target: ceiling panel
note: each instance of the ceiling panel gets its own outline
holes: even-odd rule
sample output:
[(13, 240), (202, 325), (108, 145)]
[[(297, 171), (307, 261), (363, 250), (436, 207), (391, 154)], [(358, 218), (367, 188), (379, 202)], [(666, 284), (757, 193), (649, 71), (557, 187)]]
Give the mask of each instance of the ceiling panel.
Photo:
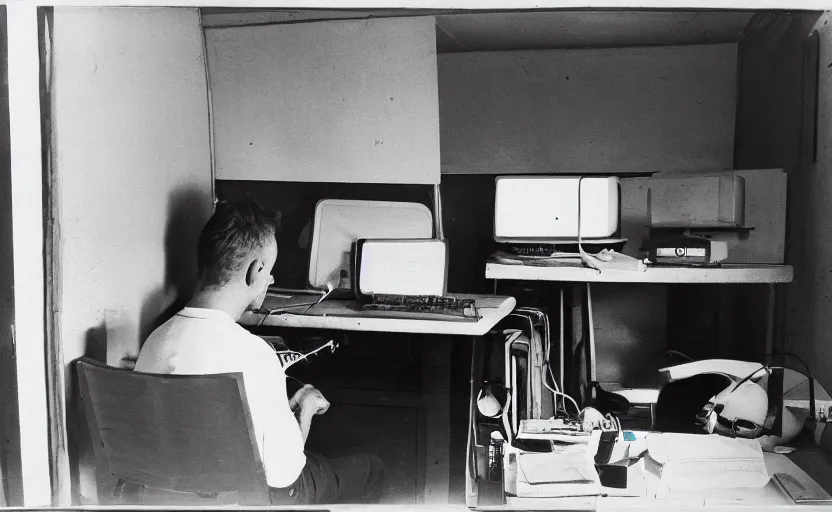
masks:
[(586, 48), (653, 45), (674, 45), (735, 42), (754, 13), (749, 11), (691, 12), (630, 11), (624, 12), (588, 12), (549, 11), (534, 12), (466, 14), (438, 16), (438, 50), (442, 52), (569, 48)]
[(448, 10), (440, 11), (421, 9), (320, 9), (313, 10), (295, 9), (239, 9), (217, 8), (201, 8), (203, 27), (222, 27), (318, 21), (350, 19), (359, 19), (432, 15), (438, 13), (448, 13)]
[(753, 15), (752, 11), (652, 11), (646, 10), (612, 11), (528, 11), (449, 14), (450, 10), (408, 9), (326, 9), (312, 10), (290, 9), (211, 9), (202, 9), (204, 27), (238, 26), (343, 19), (361, 19), (387, 17), (435, 15), (437, 22), (437, 51), (443, 52), (612, 47), (654, 45), (676, 45), (731, 42), (737, 41), (741, 32)]

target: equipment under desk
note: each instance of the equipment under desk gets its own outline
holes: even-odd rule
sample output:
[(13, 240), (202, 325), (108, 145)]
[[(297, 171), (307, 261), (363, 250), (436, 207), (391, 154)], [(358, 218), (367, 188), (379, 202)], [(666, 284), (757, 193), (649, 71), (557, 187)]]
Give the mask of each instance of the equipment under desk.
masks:
[[(238, 322), (247, 326), (258, 326), (363, 331), (480, 336), (484, 335), (515, 308), (516, 302), (513, 297), (463, 295), (473, 298), (480, 318), (476, 321), (451, 321), (420, 319), (406, 319), (374, 317), (371, 312), (363, 311), (357, 301), (325, 300), (318, 304), (297, 307), (303, 314), (276, 313), (271, 314), (246, 312)], [(426, 382), (431, 382), (432, 396), (443, 396), (438, 400), (430, 400), (423, 412), (427, 430), (424, 443), (433, 463), (424, 465), (424, 475), (425, 487), (423, 499), (425, 504), (447, 504), (450, 462), (448, 453), (450, 412), (450, 369), (442, 365), (450, 365), (450, 345), (438, 339), (423, 369), (423, 377)], [(269, 311), (286, 304), (286, 300), (276, 301), (267, 297), (262, 309)], [(311, 297), (307, 294), (299, 294), (293, 303), (317, 302), (320, 295)]]

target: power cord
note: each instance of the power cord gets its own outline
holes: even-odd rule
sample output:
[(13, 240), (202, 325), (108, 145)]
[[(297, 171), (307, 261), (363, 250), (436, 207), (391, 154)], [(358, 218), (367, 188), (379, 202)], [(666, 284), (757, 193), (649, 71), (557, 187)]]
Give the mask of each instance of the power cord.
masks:
[[(814, 381), (811, 371), (807, 363), (802, 358), (791, 352), (783, 351), (781, 352), (776, 352), (767, 354), (767, 357), (783, 356), (789, 356), (798, 361), (804, 366), (808, 378), (809, 398), (809, 417), (812, 419), (816, 419), (816, 411)], [(784, 391), (785, 394), (788, 391)]]
[[(573, 398), (560, 390), (551, 368), (550, 359), (551, 346), (550, 325), (549, 320), (547, 315), (535, 309), (522, 307), (515, 310), (519, 313), (525, 313), (536, 314), (539, 320), (543, 323), (544, 331), (545, 358), (544, 363), (549, 377), (551, 378), (554, 388), (547, 383), (547, 376), (544, 372), (543, 381), (544, 386), (553, 394), (553, 398), (555, 413), (558, 409), (558, 404), (557, 397), (562, 396), (562, 410), (568, 415), (566, 408), (566, 400), (568, 399), (574, 406), (579, 415), (581, 410)], [(524, 317), (529, 320), (530, 326), (530, 334), (532, 334), (535, 327), (530, 317)], [(516, 339), (510, 339), (509, 344), (514, 343)], [(515, 316), (522, 316), (513, 314), (511, 314)]]
[[(575, 408), (577, 413), (580, 414), (581, 410), (574, 399), (569, 395), (563, 392), (558, 385), (551, 367), (550, 358), (551, 348), (550, 324), (547, 315), (540, 313), (544, 326), (545, 359), (544, 364), (547, 371), (544, 375), (543, 384), (549, 391), (553, 393), (555, 408), (556, 413), (558, 408), (557, 400), (557, 396), (562, 396), (562, 409), (564, 413), (568, 415), (566, 408), (566, 400), (568, 399)], [(551, 378), (554, 388), (549, 385), (546, 379), (546, 374)]]
[[(284, 314), (288, 314), (303, 315), (307, 314), (310, 309), (324, 301), (328, 296), (334, 292), (337, 287), (335, 282), (328, 282), (326, 286), (327, 290), (317, 301), (294, 304), (280, 308), (269, 310), (266, 313), (260, 320), (257, 325), (257, 327), (261, 327), (268, 317), (275, 313)], [(305, 306), (307, 307), (301, 312), (293, 311), (293, 308)]]
[(286, 377), (295, 381), (301, 385), (301, 388), (307, 384), (295, 377), (287, 374)]
[(577, 242), (579, 255), (582, 261), (589, 267), (595, 269), (598, 274), (602, 273), (601, 269), (595, 261), (594, 257), (585, 252), (582, 246), (581, 224), (582, 206), (581, 195), (583, 176), (578, 176), (578, 191), (577, 214), (578, 223), (577, 230)]
[[(264, 323), (271, 315), (276, 314), (288, 314), (303, 315), (312, 307), (320, 302), (310, 302), (308, 303), (300, 303), (289, 306), (282, 308), (272, 309), (267, 311), (262, 317), (258, 323), (256, 327), (261, 327)], [(296, 307), (300, 307), (302, 306), (309, 306), (304, 311), (300, 312), (292, 311), (291, 309)]]

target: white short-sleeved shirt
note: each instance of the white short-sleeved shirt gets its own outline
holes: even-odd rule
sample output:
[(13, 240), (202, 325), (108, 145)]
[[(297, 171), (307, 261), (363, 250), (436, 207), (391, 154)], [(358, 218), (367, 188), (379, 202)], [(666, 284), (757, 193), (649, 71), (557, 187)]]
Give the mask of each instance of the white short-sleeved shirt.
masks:
[(142, 347), (134, 371), (154, 373), (195, 375), (238, 372), (242, 373), (254, 430), (265, 469), (268, 484), (272, 487), (288, 487), (297, 479), (306, 462), (301, 431), (288, 403), (284, 369), (277, 356), (267, 342), (243, 329), (225, 311), (187, 307), (153, 332)]

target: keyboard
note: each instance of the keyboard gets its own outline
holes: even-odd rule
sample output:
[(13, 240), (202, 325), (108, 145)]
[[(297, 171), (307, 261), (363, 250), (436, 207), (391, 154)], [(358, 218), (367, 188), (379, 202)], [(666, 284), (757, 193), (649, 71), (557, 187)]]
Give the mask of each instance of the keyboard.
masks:
[(366, 303), (362, 304), (362, 309), (366, 311), (378, 311), (404, 313), (437, 315), (453, 317), (464, 319), (478, 319), (474, 299), (448, 296), (402, 295), (372, 295)]

